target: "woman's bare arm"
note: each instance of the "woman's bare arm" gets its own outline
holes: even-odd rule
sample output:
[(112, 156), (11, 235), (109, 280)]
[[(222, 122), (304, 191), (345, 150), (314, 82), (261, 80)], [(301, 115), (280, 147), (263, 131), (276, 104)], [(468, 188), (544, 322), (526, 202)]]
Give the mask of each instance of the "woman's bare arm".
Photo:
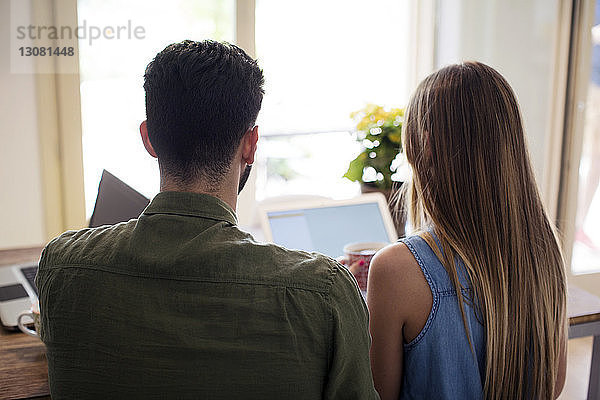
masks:
[(367, 302), (370, 314), (370, 330), (372, 338), (371, 353), (371, 365), (375, 386), (382, 400), (399, 398), (402, 380), (403, 356), (403, 345), (405, 341), (409, 341), (416, 337), (426, 322), (433, 301), (431, 292), (423, 274), (412, 254), (404, 244), (397, 243), (382, 250), (374, 257), (370, 265), (367, 295)]

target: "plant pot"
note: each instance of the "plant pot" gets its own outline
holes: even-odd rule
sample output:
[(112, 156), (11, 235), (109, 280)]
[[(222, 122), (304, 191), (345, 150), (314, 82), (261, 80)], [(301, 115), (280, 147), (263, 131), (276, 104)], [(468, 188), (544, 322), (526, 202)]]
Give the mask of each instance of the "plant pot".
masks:
[(395, 211), (395, 205), (391, 203), (394, 199), (394, 194), (398, 191), (404, 182), (396, 182), (393, 189), (381, 189), (377, 187), (374, 183), (366, 182), (360, 182), (362, 194), (369, 193), (378, 192), (383, 194), (386, 198), (390, 212), (393, 218), (395, 227), (399, 238), (405, 237), (406, 213), (402, 204), (402, 209)]

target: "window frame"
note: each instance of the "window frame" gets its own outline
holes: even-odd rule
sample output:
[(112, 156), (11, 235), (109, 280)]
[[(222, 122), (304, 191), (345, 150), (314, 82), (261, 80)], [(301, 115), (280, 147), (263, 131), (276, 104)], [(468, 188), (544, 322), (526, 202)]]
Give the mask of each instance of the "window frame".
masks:
[[(53, 73), (37, 73), (35, 77), (36, 86), (38, 131), (40, 146), (40, 167), (42, 186), (44, 225), (45, 234), (48, 240), (69, 229), (78, 229), (86, 226), (83, 170), (81, 107), (79, 86), (80, 82), (78, 68), (80, 63), (76, 62), (77, 73), (60, 73), (57, 64)], [(77, 0), (52, 0), (45, 2), (37, 2), (32, 17), (34, 23), (52, 21), (54, 26), (77, 26)], [(78, 41), (74, 41), (75, 53), (78, 54)], [(42, 62), (41, 58), (35, 61)]]
[(597, 293), (600, 282), (600, 272), (595, 272), (576, 274), (572, 273), (572, 255), (574, 243), (579, 181), (579, 168), (582, 152), (587, 94), (591, 62), (591, 30), (593, 23), (595, 5), (593, 0), (574, 0), (570, 15), (570, 36), (568, 58), (568, 67), (565, 105), (564, 110), (564, 133), (562, 144), (562, 156), (560, 166), (560, 183), (558, 188), (557, 225), (562, 239), (564, 259), (568, 268), (567, 274), (570, 282), (593, 293)]

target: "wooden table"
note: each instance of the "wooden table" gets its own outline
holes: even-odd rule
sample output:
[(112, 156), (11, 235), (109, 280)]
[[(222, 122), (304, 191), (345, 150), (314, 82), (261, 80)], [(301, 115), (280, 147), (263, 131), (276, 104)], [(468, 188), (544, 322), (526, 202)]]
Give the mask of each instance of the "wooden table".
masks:
[[(8, 332), (0, 327), (0, 399), (13, 399), (49, 396), (49, 390), (47, 372), (47, 363), (44, 346), (40, 340), (17, 332)], [(571, 285), (569, 289), (568, 309), (569, 323), (569, 338), (575, 338), (587, 336), (594, 336), (591, 368), (588, 395), (589, 400), (600, 400), (600, 298)], [(34, 261), (39, 258), (42, 247), (24, 249), (0, 251), (0, 266)]]
[(589, 293), (577, 287), (570, 285), (569, 288), (568, 309), (569, 321), (569, 339), (590, 336), (594, 337), (593, 342), (592, 357), (587, 400), (600, 400), (600, 298)]
[[(13, 399), (39, 397), (49, 398), (48, 371), (44, 345), (40, 340), (23, 334), (19, 331), (12, 333), (0, 327), (0, 399)], [(0, 251), (0, 265), (4, 265), (30, 262), (39, 258), (42, 247)]]

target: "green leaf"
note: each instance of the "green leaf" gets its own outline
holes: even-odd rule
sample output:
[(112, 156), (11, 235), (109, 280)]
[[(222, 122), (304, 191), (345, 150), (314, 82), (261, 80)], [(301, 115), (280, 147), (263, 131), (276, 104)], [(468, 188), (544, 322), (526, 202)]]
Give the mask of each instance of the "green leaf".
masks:
[(365, 154), (361, 153), (360, 155), (350, 162), (347, 172), (342, 176), (354, 182), (358, 181), (362, 181), (363, 170), (365, 166), (364, 158), (365, 160)]
[[(402, 151), (402, 127), (404, 110), (399, 108), (389, 109), (373, 104), (368, 104), (364, 108), (353, 113), (352, 117), (357, 123), (355, 132), (357, 141), (361, 143), (366, 139), (375, 144), (372, 148), (368, 149), (363, 145), (364, 151), (354, 160), (350, 164), (348, 170), (344, 176), (350, 180), (362, 182), (363, 171), (368, 167), (372, 167), (383, 175), (383, 179), (373, 183), (384, 190), (392, 187), (391, 170), (391, 164), (398, 153)], [(371, 134), (371, 128), (378, 128), (377, 134)], [(374, 158), (369, 157), (370, 153), (374, 153)]]

